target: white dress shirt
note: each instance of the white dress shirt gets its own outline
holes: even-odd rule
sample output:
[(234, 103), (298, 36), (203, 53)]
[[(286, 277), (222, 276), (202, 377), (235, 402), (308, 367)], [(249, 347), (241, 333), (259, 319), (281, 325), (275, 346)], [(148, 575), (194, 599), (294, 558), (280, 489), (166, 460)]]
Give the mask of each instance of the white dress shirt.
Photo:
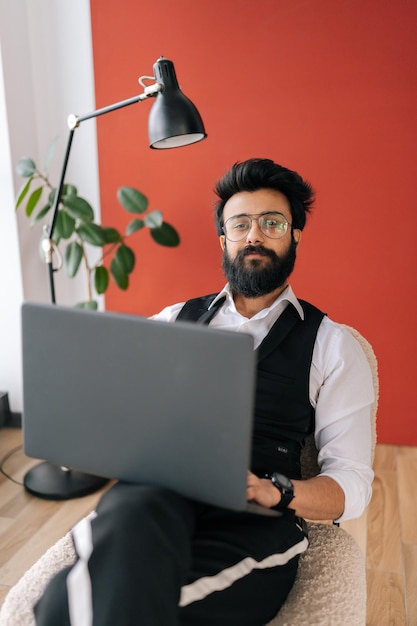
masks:
[[(339, 484), (345, 495), (345, 507), (343, 515), (336, 521), (340, 522), (360, 516), (370, 501), (373, 476), (371, 456), (372, 445), (370, 417), (370, 409), (374, 399), (372, 376), (368, 362), (360, 345), (343, 325), (335, 323), (325, 316), (319, 327), (314, 348), (310, 376), (310, 401), (315, 410), (315, 441), (319, 452), (318, 461), (321, 475), (329, 476)], [(254, 345), (256, 349), (289, 303), (293, 304), (303, 320), (305, 314), (290, 285), (285, 289), (270, 307), (264, 309), (249, 319), (241, 315), (236, 309), (228, 283), (212, 303), (226, 295), (226, 300), (210, 323), (210, 327), (248, 333), (254, 337)], [(165, 308), (152, 318), (163, 321), (174, 322), (184, 303), (182, 302)]]

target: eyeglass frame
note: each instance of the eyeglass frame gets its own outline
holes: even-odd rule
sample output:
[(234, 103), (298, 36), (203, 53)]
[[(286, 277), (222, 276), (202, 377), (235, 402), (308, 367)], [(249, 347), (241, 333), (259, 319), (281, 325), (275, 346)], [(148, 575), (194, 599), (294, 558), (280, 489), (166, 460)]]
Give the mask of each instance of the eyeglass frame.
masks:
[[(227, 240), (236, 243), (243, 240), (251, 230), (253, 220), (256, 219), (259, 228), (264, 235), (270, 239), (277, 240), (282, 239), (286, 235), (288, 231), (288, 227), (293, 227), (284, 214), (278, 211), (268, 211), (264, 212), (250, 215), (244, 213), (236, 215), (230, 216), (224, 223), (222, 227), (222, 231)], [(279, 237), (272, 237), (264, 232), (259, 222), (260, 218), (267, 216), (268, 215), (278, 215), (282, 217), (285, 221), (285, 232)], [(236, 240), (228, 239), (226, 225), (230, 220), (236, 218), (249, 218), (250, 222), (250, 227), (248, 231), (246, 231), (241, 239)]]

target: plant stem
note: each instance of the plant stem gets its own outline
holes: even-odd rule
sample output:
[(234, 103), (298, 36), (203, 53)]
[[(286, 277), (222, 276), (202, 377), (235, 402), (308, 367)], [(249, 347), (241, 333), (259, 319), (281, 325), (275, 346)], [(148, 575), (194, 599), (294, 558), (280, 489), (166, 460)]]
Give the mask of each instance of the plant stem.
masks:
[(85, 280), (86, 284), (87, 298), (88, 301), (92, 301), (92, 295), (91, 280), (92, 270), (89, 268), (88, 261), (84, 246), (82, 242), (80, 243), (82, 250), (82, 262), (84, 273)]
[(102, 247), (102, 255), (100, 259), (97, 262), (92, 269), (96, 269), (98, 266), (102, 265), (105, 258), (107, 256), (112, 253), (112, 252), (116, 247), (122, 243), (124, 243), (125, 237), (121, 237), (121, 241), (115, 243), (109, 244), (106, 245), (105, 251)]

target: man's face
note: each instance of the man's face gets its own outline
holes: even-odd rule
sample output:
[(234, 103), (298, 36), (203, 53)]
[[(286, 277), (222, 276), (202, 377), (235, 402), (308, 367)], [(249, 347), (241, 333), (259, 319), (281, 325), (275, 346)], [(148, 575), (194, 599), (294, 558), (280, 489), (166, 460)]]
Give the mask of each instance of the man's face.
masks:
[[(223, 269), (234, 293), (239, 293), (247, 297), (257, 297), (270, 293), (285, 284), (294, 267), (296, 248), (301, 236), (301, 231), (297, 229), (291, 230), (291, 223), (292, 219), (289, 202), (286, 197), (278, 191), (267, 189), (262, 189), (252, 192), (240, 192), (231, 197), (225, 205), (223, 214), (224, 224), (229, 218), (242, 215), (253, 217), (250, 227), (240, 241), (231, 241), (224, 235), (220, 236), (220, 244), (224, 252), (223, 261)], [(267, 213), (280, 213), (288, 222), (288, 229), (281, 238), (271, 238), (261, 230), (257, 217)]]

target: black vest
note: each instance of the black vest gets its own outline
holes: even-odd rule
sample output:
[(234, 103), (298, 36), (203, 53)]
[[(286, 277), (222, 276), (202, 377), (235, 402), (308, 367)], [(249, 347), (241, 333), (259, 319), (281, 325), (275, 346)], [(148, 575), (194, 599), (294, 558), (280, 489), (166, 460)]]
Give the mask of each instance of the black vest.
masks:
[[(309, 399), (309, 382), (312, 357), (317, 332), (324, 315), (319, 309), (304, 301), (300, 300), (306, 319), (301, 320), (295, 308), (289, 304), (257, 349), (258, 359), (252, 457), (251, 470), (259, 476), (276, 471), (295, 479), (301, 478), (300, 465), (300, 454), (306, 435), (314, 431), (315, 421), (315, 413)], [(189, 300), (180, 311), (177, 320), (188, 320), (208, 324), (223, 303), (224, 298), (208, 312), (208, 307), (217, 294)]]

